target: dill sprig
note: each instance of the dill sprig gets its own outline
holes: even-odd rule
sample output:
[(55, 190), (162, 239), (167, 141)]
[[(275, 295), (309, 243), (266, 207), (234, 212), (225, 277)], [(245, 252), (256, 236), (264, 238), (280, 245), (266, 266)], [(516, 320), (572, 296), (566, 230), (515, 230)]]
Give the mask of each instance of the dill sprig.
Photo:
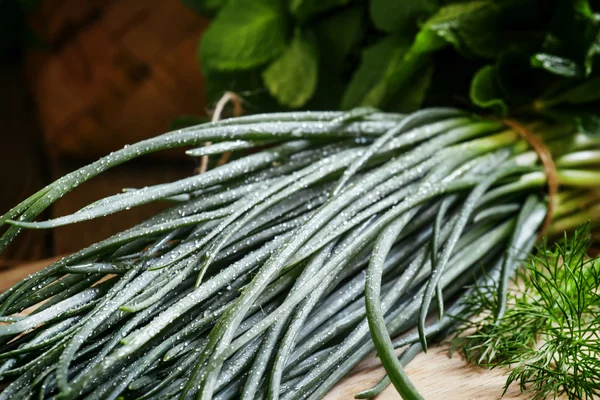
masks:
[(600, 297), (598, 290), (600, 283), (600, 258), (591, 258), (586, 255), (592, 241), (587, 225), (553, 246), (544, 241), (514, 278), (514, 287), (507, 294), (508, 307), (505, 314), (499, 319), (495, 317), (499, 304), (498, 293), (494, 286), (477, 285), (472, 288), (472, 295), (466, 299), (464, 312), (458, 317), (462, 323), (452, 341), (453, 351), (458, 349), (468, 361), (490, 368), (506, 366), (511, 368), (504, 391), (513, 383), (518, 383), (522, 391), (531, 391), (534, 399), (544, 399), (550, 396), (564, 395), (569, 399), (585, 399), (600, 395)]

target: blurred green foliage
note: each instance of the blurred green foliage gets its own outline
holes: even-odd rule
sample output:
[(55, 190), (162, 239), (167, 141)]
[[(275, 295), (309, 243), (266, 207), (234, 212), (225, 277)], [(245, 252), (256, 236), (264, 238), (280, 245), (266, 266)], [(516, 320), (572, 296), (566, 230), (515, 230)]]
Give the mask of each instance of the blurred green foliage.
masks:
[(542, 115), (576, 124), (589, 133), (596, 134), (600, 121), (600, 95), (596, 92), (600, 51), (600, 17), (597, 0), (371, 0), (183, 0), (189, 7), (214, 19), (199, 44), (198, 52), (205, 76), (208, 100), (213, 102), (226, 90), (245, 94), (248, 102), (259, 111), (282, 109), (347, 109), (358, 106), (373, 106), (388, 110), (408, 112), (426, 105), (455, 105), (485, 109), (501, 116), (531, 114)]

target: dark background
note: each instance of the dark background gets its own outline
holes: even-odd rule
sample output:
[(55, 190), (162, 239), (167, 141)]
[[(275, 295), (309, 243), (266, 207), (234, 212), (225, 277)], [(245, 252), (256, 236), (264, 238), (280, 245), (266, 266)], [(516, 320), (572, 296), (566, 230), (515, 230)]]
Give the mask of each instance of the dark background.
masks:
[[(181, 115), (205, 115), (204, 87), (196, 56), (197, 42), (209, 22), (184, 6), (180, 1), (148, 0), (0, 0), (0, 215), (51, 181), (124, 145), (168, 131), (173, 120)], [(25, 231), (0, 257), (0, 267), (71, 252), (130, 226), (154, 213), (159, 205), (152, 205), (105, 218), (49, 231)], [(83, 185), (55, 204), (44, 217), (58, 216), (73, 212), (94, 200), (120, 191), (123, 187), (140, 187), (188, 175), (194, 170), (194, 162), (177, 152), (159, 155), (119, 167)]]

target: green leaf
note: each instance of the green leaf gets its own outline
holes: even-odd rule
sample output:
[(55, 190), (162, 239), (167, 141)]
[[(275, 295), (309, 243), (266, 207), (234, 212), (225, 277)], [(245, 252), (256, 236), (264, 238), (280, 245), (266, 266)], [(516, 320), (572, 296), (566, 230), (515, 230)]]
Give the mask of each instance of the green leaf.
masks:
[(595, 77), (578, 85), (556, 97), (552, 102), (557, 104), (565, 102), (572, 104), (577, 104), (588, 103), (600, 99), (600, 77)]
[(323, 63), (319, 63), (321, 64), (318, 75), (319, 75), (319, 81), (314, 94), (310, 100), (305, 104), (304, 108), (311, 110), (330, 110), (338, 107), (340, 103), (345, 90), (347, 86), (346, 82), (337, 74), (332, 73), (329, 69), (324, 68)]
[(499, 82), (495, 66), (487, 65), (482, 68), (475, 74), (471, 83), (469, 94), (471, 100), (476, 106), (484, 108), (490, 108), (497, 114), (504, 116), (508, 113), (508, 108), (503, 98), (503, 94)]
[(538, 68), (543, 69), (553, 74), (571, 78), (583, 75), (582, 74), (582, 68), (574, 61), (569, 59), (556, 56), (550, 54), (538, 53), (531, 57), (531, 66)]
[[(593, 67), (596, 60), (599, 55), (600, 57), (600, 27), (598, 27), (597, 32), (586, 53), (584, 64), (587, 77), (593, 72)], [(596, 13), (595, 19), (596, 21), (600, 20), (600, 15)]]
[(412, 81), (426, 72), (430, 57), (429, 52), (437, 49), (439, 44), (436, 40), (430, 41), (423, 40), (417, 52), (415, 44), (409, 46), (407, 40), (401, 37), (392, 36), (381, 40), (364, 51), (360, 66), (355, 73), (343, 98), (341, 107), (345, 109), (360, 106), (384, 107), (401, 89), (406, 93)]
[(342, 6), (350, 2), (350, 0), (291, 0), (290, 3), (289, 8), (292, 14), (300, 19), (306, 19), (311, 16), (330, 10), (337, 7)]
[(405, 32), (408, 30), (416, 28), (420, 18), (435, 12), (438, 6), (437, 0), (373, 0), (369, 3), (370, 7), (370, 16), (376, 27), (381, 30), (389, 32)]
[(228, 0), (182, 0), (183, 4), (195, 12), (202, 15), (212, 15), (226, 4)]
[[(465, 2), (453, 3), (442, 7), (424, 23), (422, 30), (428, 30), (435, 33), (452, 45), (460, 52), (469, 57), (480, 57), (494, 59), (502, 52), (512, 47), (525, 45), (518, 35), (514, 35), (513, 31), (531, 29), (530, 25), (535, 23), (539, 11), (535, 6), (535, 0), (476, 0)], [(528, 43), (531, 39), (524, 41)]]
[(314, 25), (314, 30), (319, 48), (319, 54), (320, 64), (328, 70), (334, 73), (338, 73), (347, 65), (346, 60), (350, 52), (358, 45), (365, 34), (366, 28), (363, 7), (359, 6), (355, 6), (332, 14), (330, 17), (319, 21)]
[(404, 87), (401, 91), (395, 94), (389, 101), (389, 109), (393, 111), (404, 113), (413, 112), (421, 108), (431, 84), (434, 70), (432, 61), (430, 62), (424, 67), (422, 72), (409, 81), (408, 85)]
[(231, 0), (223, 8), (209, 27), (201, 41), (200, 48), (200, 59), (206, 67), (216, 70), (231, 70), (248, 69), (259, 66), (280, 55), (286, 47), (286, 19), (280, 0), (255, 0), (251, 1), (239, 0)]
[(413, 43), (411, 47), (411, 51), (415, 53), (428, 53), (436, 51), (448, 46), (448, 42), (441, 37), (435, 32), (425, 27), (420, 31), (417, 34)]
[(367, 48), (364, 50), (361, 62), (352, 79), (343, 97), (341, 106), (344, 110), (363, 105), (379, 106), (380, 100), (387, 88), (386, 77), (396, 65), (400, 62), (409, 48), (409, 43), (399, 38), (393, 37), (388, 37)]
[(496, 24), (496, 19), (499, 8), (493, 0), (479, 0), (465, 3), (450, 4), (442, 8), (425, 22), (424, 29), (432, 31), (450, 43), (458, 50), (469, 55), (478, 55), (486, 57), (494, 57), (497, 53), (494, 52), (495, 48), (486, 48), (486, 44), (493, 42), (495, 38)]
[(315, 22), (313, 28), (317, 41), (319, 57), (319, 81), (314, 94), (305, 107), (314, 110), (328, 110), (339, 107), (343, 95), (346, 89), (348, 79), (344, 76), (349, 72), (353, 71), (358, 63), (359, 47), (365, 36), (367, 30), (365, 13), (366, 9), (365, 4), (359, 4), (343, 9)]
[[(541, 52), (547, 54), (572, 61), (578, 65), (578, 76), (589, 76), (592, 72), (594, 60), (600, 50), (599, 39), (600, 19), (598, 15), (593, 13), (588, 0), (557, 0), (554, 8), (554, 15), (544, 42)], [(552, 69), (548, 71), (555, 73)]]
[(502, 93), (501, 97), (511, 109), (528, 109), (534, 101), (538, 99), (541, 93), (548, 94), (548, 88), (558, 88), (556, 76), (539, 70), (531, 66), (530, 58), (530, 54), (516, 50), (504, 52), (498, 59), (495, 64), (496, 81)]
[(302, 107), (312, 96), (316, 89), (318, 78), (318, 58), (316, 49), (313, 43), (304, 37), (300, 31), (297, 31), (288, 49), (263, 72), (262, 76), (265, 84), (271, 94), (282, 104), (294, 108)]

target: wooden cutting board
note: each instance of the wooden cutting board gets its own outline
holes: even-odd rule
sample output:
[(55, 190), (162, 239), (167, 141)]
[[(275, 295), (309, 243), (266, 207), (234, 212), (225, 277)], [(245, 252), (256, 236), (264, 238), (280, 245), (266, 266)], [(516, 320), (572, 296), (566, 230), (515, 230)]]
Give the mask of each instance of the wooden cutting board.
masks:
[[(425, 399), (444, 400), (493, 400), (500, 399), (506, 377), (507, 369), (487, 370), (475, 366), (467, 365), (457, 354), (452, 358), (448, 358), (448, 350), (442, 347), (432, 347), (427, 354), (421, 354), (412, 361), (407, 368), (407, 374)], [(325, 396), (325, 400), (341, 400), (352, 399), (355, 394), (374, 385), (383, 377), (385, 372), (374, 354), (370, 354), (367, 358), (360, 363)], [(25, 277), (47, 265), (56, 259), (51, 259), (0, 270), (0, 293)], [(513, 384), (502, 399), (509, 400), (525, 400), (533, 396), (525, 394), (520, 394), (517, 386)], [(381, 400), (396, 400), (401, 398), (391, 385), (376, 399)]]

